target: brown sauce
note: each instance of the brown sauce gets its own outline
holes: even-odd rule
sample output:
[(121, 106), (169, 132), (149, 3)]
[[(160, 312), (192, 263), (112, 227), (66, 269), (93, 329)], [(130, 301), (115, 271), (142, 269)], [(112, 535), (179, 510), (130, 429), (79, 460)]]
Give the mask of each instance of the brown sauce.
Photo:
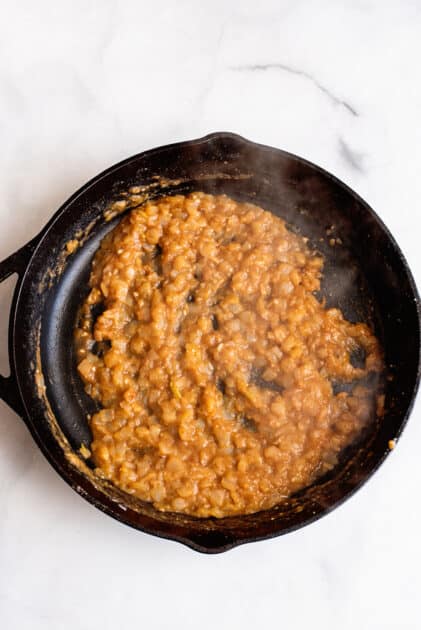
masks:
[[(348, 323), (338, 309), (327, 309), (313, 295), (320, 287), (323, 259), (309, 249), (304, 238), (289, 231), (282, 220), (256, 206), (199, 192), (162, 198), (131, 211), (103, 241), (92, 263), (89, 295), (83, 305), (75, 333), (79, 372), (91, 397), (103, 407), (89, 420), (93, 433), (92, 454), (100, 473), (125, 491), (153, 504), (159, 510), (181, 512), (202, 517), (250, 513), (268, 508), (311, 483), (335, 466), (342, 450), (354, 441), (373, 418), (380, 398), (374, 386), (363, 385), (369, 375), (374, 383), (383, 368), (380, 345), (368, 325)], [(336, 383), (349, 383), (343, 392)]]

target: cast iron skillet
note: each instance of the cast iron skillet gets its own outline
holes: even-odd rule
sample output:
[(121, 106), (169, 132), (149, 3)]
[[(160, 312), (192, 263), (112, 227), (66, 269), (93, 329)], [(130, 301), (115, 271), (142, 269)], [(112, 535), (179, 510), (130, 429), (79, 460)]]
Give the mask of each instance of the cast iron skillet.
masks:
[[(420, 304), (415, 285), (403, 255), (390, 233), (370, 207), (348, 187), (315, 165), (283, 151), (253, 143), (233, 134), (216, 133), (197, 140), (175, 144), (142, 153), (113, 166), (86, 184), (62, 206), (38, 236), (0, 264), (0, 282), (16, 271), (19, 276), (11, 309), (9, 335), (10, 377), (0, 377), (0, 395), (24, 420), (44, 455), (68, 484), (94, 505), (116, 519), (142, 531), (179, 541), (199, 551), (213, 553), (224, 551), (242, 543), (260, 540), (289, 532), (320, 518), (347, 498), (371, 476), (388, 454), (390, 440), (396, 440), (404, 427), (414, 400), (420, 375)], [(85, 394), (75, 368), (72, 335), (78, 305), (87, 293), (90, 261), (102, 238), (119, 220), (118, 216), (111, 220), (106, 211), (115, 200), (125, 200), (124, 193), (132, 186), (144, 186), (144, 194), (149, 197), (198, 190), (215, 193), (226, 193), (237, 199), (255, 202), (285, 219), (293, 229), (310, 238), (310, 245), (322, 252), (326, 259), (322, 292), (328, 303), (338, 305), (351, 320), (370, 322), (384, 346), (387, 369), (385, 384), (385, 414), (382, 421), (373, 421), (373, 428), (357, 446), (345, 453), (338, 467), (328, 476), (272, 509), (253, 515), (220, 519), (201, 519), (156, 511), (148, 504), (135, 500), (94, 475), (92, 462), (84, 460), (79, 451), (82, 444), (89, 445), (91, 437), (86, 418), (95, 406)], [(76, 238), (80, 247), (70, 254), (65, 245)], [(342, 244), (330, 245), (330, 238), (339, 238)]]

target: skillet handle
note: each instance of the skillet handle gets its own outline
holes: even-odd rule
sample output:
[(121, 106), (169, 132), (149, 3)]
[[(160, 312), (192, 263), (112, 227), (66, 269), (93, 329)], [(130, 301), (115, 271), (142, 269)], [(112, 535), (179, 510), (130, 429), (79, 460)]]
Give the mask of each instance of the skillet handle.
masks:
[[(9, 354), (10, 376), (6, 377), (0, 375), (0, 398), (8, 404), (16, 413), (22, 417), (24, 416), (24, 410), (11, 358), (12, 349), (11, 334), (13, 324), (12, 320), (14, 312), (14, 308), (11, 308), (9, 319)], [(35, 237), (25, 245), (0, 263), (0, 283), (5, 280), (14, 273), (18, 274), (20, 281), (36, 246), (39, 237)], [(15, 302), (20, 283), (18, 280), (14, 294), (12, 304)]]

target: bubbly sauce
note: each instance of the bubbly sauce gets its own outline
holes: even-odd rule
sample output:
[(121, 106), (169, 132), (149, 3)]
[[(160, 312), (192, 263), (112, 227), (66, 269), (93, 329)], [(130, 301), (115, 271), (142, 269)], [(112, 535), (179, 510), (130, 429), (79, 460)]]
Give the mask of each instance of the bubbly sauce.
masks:
[(75, 336), (79, 371), (88, 393), (102, 408), (89, 420), (93, 435), (91, 451), (99, 473), (127, 492), (153, 504), (159, 510), (181, 512), (202, 517), (251, 513), (270, 507), (311, 483), (336, 465), (341, 451), (355, 440), (374, 417), (380, 400), (374, 384), (383, 368), (381, 348), (367, 324), (347, 322), (338, 309), (325, 307), (314, 295), (320, 287), (323, 258), (308, 248), (306, 239), (289, 231), (283, 220), (254, 205), (199, 192), (161, 198), (131, 211), (104, 239), (92, 263), (89, 294), (81, 309)]

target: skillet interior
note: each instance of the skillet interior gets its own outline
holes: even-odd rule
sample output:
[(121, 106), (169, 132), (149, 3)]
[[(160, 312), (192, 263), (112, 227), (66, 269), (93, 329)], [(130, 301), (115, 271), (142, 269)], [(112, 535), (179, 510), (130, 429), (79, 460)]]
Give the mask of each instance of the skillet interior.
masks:
[[(214, 134), (201, 140), (174, 145), (136, 156), (110, 169), (88, 184), (65, 204), (45, 229), (21, 285), (15, 311), (13, 342), (15, 368), (30, 427), (49, 460), (70, 483), (96, 505), (122, 521), (140, 529), (182, 541), (201, 551), (220, 551), (239, 543), (284, 533), (318, 518), (347, 497), (373, 472), (388, 452), (388, 442), (400, 433), (410, 407), (419, 372), (419, 321), (417, 297), (410, 273), (398, 248), (382, 223), (363, 201), (339, 181), (312, 164), (284, 152), (254, 144), (231, 134)], [(321, 251), (325, 259), (324, 277), (321, 292), (329, 304), (338, 306), (351, 321), (367, 321), (373, 326), (384, 348), (389, 379), (386, 383), (386, 413), (383, 420), (358, 448), (349, 451), (341, 464), (327, 477), (271, 510), (243, 517), (231, 517), (219, 520), (158, 513), (151, 506), (130, 498), (108, 484), (98, 484), (87, 469), (81, 470), (64, 455), (61, 431), (76, 454), (82, 443), (89, 444), (90, 433), (85, 416), (95, 409), (76, 372), (72, 338), (77, 309), (86, 294), (90, 262), (103, 236), (120, 218), (105, 222), (103, 211), (131, 185), (150, 185), (150, 196), (200, 190), (217, 194), (223, 192), (236, 199), (254, 202), (280, 216), (303, 235), (309, 237), (311, 246)], [(67, 242), (86, 231), (89, 225), (90, 231), (83, 245), (68, 257), (64, 257)], [(339, 237), (343, 243), (333, 247), (328, 243), (331, 237)], [(36, 374), (37, 365), (43, 377)]]

